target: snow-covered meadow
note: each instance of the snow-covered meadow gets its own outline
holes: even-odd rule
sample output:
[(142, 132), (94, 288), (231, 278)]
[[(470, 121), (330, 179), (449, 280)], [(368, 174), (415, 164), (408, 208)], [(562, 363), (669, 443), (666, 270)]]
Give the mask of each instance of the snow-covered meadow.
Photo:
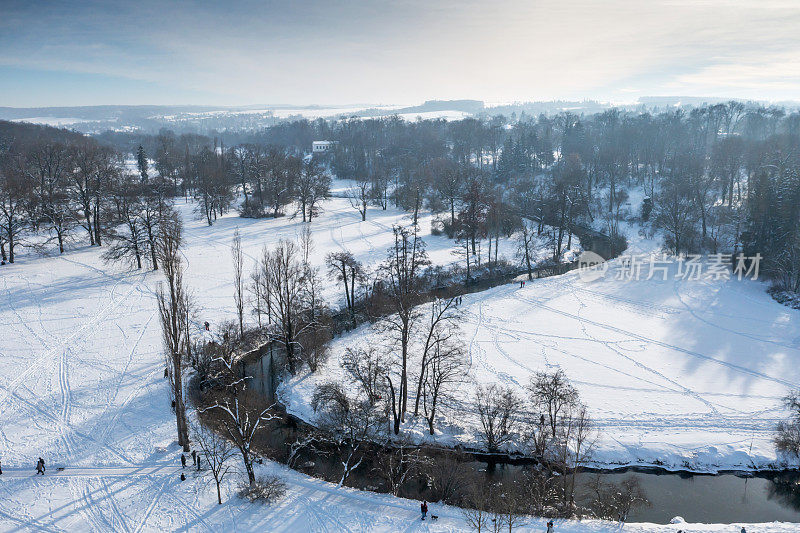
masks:
[[(528, 282), (523, 289), (513, 283), (464, 297), (462, 331), (470, 355), (472, 376), (479, 383), (498, 383), (515, 387), (521, 395), (534, 371), (563, 369), (589, 407), (600, 431), (593, 462), (605, 466), (636, 464), (700, 471), (767, 468), (778, 463), (772, 440), (777, 422), (787, 416), (780, 403), (788, 388), (800, 382), (800, 313), (772, 300), (761, 283), (743, 280), (714, 281), (674, 280), (675, 266), (667, 280), (615, 280), (621, 264), (615, 260), (603, 279), (585, 283), (577, 272)], [(316, 382), (343, 377), (336, 357), (352, 344), (382, 344), (391, 349), (381, 336), (367, 326), (335, 341), (332, 357), (321, 376), (299, 377), (287, 383), (283, 393), (292, 411), (311, 418), (306, 406)], [(443, 444), (466, 443), (478, 447), (473, 403), (473, 386), (460, 387), (451, 409), (440, 417), (444, 431), (429, 439)], [(421, 439), (425, 433), (422, 421), (412, 429)]]
[[(198, 496), (188, 485), (175, 486), (178, 474), (164, 466), (176, 464), (175, 430), (161, 352), (161, 338), (153, 292), (162, 276), (159, 272), (129, 271), (118, 265), (106, 265), (100, 258), (101, 250), (77, 245), (62, 256), (40, 257), (23, 249), (15, 264), (0, 266), (0, 465), (0, 531), (26, 526), (48, 530), (127, 529), (161, 530), (194, 524), (203, 529), (198, 517), (210, 511), (212, 499)], [(199, 319), (215, 324), (234, 315), (230, 246), (235, 228), (240, 228), (246, 260), (254, 263), (264, 246), (299, 237), (302, 225), (298, 219), (245, 220), (232, 213), (210, 227), (193, 216), (191, 204), (176, 204), (185, 221), (185, 260), (187, 281), (203, 311)], [(383, 259), (391, 238), (391, 224), (407, 221), (402, 211), (371, 209), (365, 223), (345, 198), (334, 198), (325, 203), (325, 213), (312, 223), (315, 246), (313, 261), (322, 266), (326, 253), (347, 248), (367, 264), (374, 265)], [(445, 238), (426, 236), (433, 261), (453, 262), (452, 243)], [(34, 463), (39, 456), (46, 458), (49, 474), (64, 466), (61, 477), (33, 478)], [(232, 525), (228, 507), (208, 524)], [(323, 296), (335, 303), (339, 298), (338, 288), (332, 284)], [(430, 231), (430, 216), (420, 221), (424, 231)], [(99, 467), (116, 469), (117, 474), (90, 470)]]
[[(457, 509), (433, 507), (440, 520), (420, 523), (415, 502), (333, 486), (270, 463), (261, 468), (280, 471), (290, 485), (286, 498), (271, 508), (252, 506), (235, 497), (229, 485), (223, 506), (216, 505), (212, 487), (193, 476), (180, 483), (173, 415), (170, 411), (153, 290), (162, 277), (158, 272), (131, 271), (101, 262), (100, 251), (82, 245), (61, 256), (43, 257), (22, 253), (16, 264), (0, 267), (0, 506), (0, 530), (84, 531), (245, 530), (290, 531), (463, 531), (466, 527)], [(571, 275), (530, 283), (521, 291), (511, 284), (463, 298), (468, 319), (464, 326), (477, 379), (523, 384), (531, 370), (559, 364), (576, 383), (603, 431), (601, 460), (622, 463), (683, 456), (690, 450), (705, 451), (703, 464), (749, 458), (769, 459), (768, 433), (778, 416), (777, 401), (789, 384), (796, 383), (800, 314), (773, 302), (758, 283), (626, 286), (609, 280), (583, 286)], [(302, 225), (298, 219), (244, 220), (231, 213), (210, 227), (191, 216), (192, 205), (176, 205), (184, 217), (186, 279), (203, 311), (199, 318), (215, 324), (234, 315), (230, 245), (235, 228), (241, 232), (247, 267), (260, 256), (262, 246), (299, 236)], [(313, 260), (321, 266), (328, 252), (345, 248), (371, 266), (381, 261), (391, 240), (391, 225), (408, 218), (400, 211), (371, 209), (365, 223), (344, 198), (326, 201), (323, 215), (311, 224), (315, 246)], [(431, 259), (439, 264), (455, 261), (452, 242), (429, 234), (430, 216), (420, 220)], [(617, 527), (597, 522), (565, 522), (556, 531), (611, 531)], [(630, 531), (675, 531), (687, 525), (658, 526), (643, 524), (625, 526)], [(48, 461), (47, 476), (34, 477), (34, 464), (39, 455)], [(793, 524), (758, 526), (757, 531), (793, 531)], [(696, 526), (691, 531), (739, 531), (733, 526)], [(332, 283), (323, 294), (331, 303), (339, 300), (339, 287)], [(544, 521), (534, 520), (526, 528), (542, 531)], [(337, 339), (334, 353), (349, 339)], [(741, 455), (753, 442), (753, 453)], [(501, 250), (514, 250), (509, 242)]]

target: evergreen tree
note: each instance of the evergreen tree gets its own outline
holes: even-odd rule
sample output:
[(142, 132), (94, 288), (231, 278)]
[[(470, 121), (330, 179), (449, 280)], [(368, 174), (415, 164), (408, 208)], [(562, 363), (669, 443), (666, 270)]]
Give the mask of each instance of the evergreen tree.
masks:
[(146, 153), (144, 147), (140, 144), (137, 150), (137, 165), (142, 183), (146, 183), (148, 180), (148, 161)]

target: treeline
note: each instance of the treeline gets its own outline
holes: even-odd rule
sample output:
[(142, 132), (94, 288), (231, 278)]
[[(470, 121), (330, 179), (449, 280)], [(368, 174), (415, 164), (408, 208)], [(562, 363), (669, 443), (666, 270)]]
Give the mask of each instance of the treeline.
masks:
[[(415, 218), (423, 207), (439, 213), (435, 229), (463, 241), (469, 256), (479, 255), (480, 240), (497, 243), (500, 237), (521, 230), (545, 235), (557, 261), (577, 227), (594, 227), (613, 237), (617, 251), (625, 246), (619, 220), (630, 216), (663, 233), (665, 249), (673, 253), (725, 253), (763, 256), (763, 271), (788, 290), (800, 290), (800, 231), (800, 194), (798, 149), (800, 113), (733, 101), (686, 110), (681, 108), (655, 114), (610, 110), (583, 117), (567, 112), (551, 116), (523, 117), (513, 123), (500, 116), (484, 119), (404, 121), (396, 117), (328, 122), (322, 120), (289, 122), (254, 134), (226, 134), (226, 143), (236, 143), (238, 170), (230, 180), (257, 201), (246, 214), (278, 216), (291, 197), (270, 165), (270, 149), (298, 158), (309, 150), (311, 140), (325, 139), (335, 143), (323, 160), (335, 176), (355, 181), (349, 192), (352, 205), (366, 220), (368, 208), (385, 209), (391, 205), (410, 211)], [(144, 139), (158, 153), (171, 134)], [(266, 163), (264, 171), (244, 171)], [(287, 171), (297, 179), (298, 169)], [(299, 163), (288, 161), (289, 169)]]
[[(589, 116), (578, 116), (568, 113), (508, 123), (501, 117), (483, 120), (405, 122), (394, 119), (343, 122), (334, 126), (332, 164), (335, 174), (361, 182), (369, 203), (384, 207), (390, 202), (416, 213), (422, 205), (442, 213), (441, 226), (449, 235), (468, 239), (474, 255), (474, 240), (521, 229), (523, 220), (549, 224), (549, 236), (556, 260), (575, 227), (597, 227), (618, 241), (616, 249), (625, 248), (619, 220), (631, 216), (663, 232), (665, 248), (673, 253), (726, 253), (764, 256), (763, 271), (785, 289), (800, 291), (800, 158), (800, 114), (774, 108), (730, 102), (689, 110), (678, 109), (654, 115), (646, 113), (624, 113), (616, 109)], [(628, 204), (641, 205), (636, 212), (626, 214)]]
[(138, 268), (148, 263), (154, 269), (159, 268), (156, 251), (160, 225), (173, 215), (173, 198), (180, 196), (196, 199), (195, 212), (210, 225), (232, 208), (238, 191), (244, 192), (244, 203), (240, 207), (242, 216), (280, 216), (288, 204), (296, 204), (304, 222), (316, 216), (322, 199), (328, 196), (330, 177), (316, 161), (308, 160), (281, 147), (250, 144), (227, 148), (215, 140), (195, 135), (176, 136), (166, 132), (154, 138), (155, 150), (151, 155), (141, 144), (129, 154), (80, 134), (48, 127), (0, 122), (0, 254), (3, 262), (14, 263), (20, 246), (43, 251), (54, 248), (63, 254), (68, 244), (83, 238), (92, 246), (108, 245), (103, 255), (108, 260), (125, 261)]
[[(786, 289), (800, 291), (800, 211), (800, 162), (797, 149), (800, 136), (800, 114), (779, 108), (733, 102), (689, 109), (677, 109), (655, 114), (610, 110), (582, 117), (566, 112), (553, 116), (523, 117), (511, 123), (501, 116), (484, 119), (404, 121), (398, 118), (300, 121), (282, 124), (252, 133), (225, 132), (217, 138), (188, 134), (178, 136), (166, 130), (154, 136), (111, 132), (97, 137), (100, 142), (134, 154), (141, 146), (156, 174), (171, 185), (171, 193), (199, 198), (198, 212), (211, 224), (218, 215), (232, 208), (237, 191), (246, 198), (240, 212), (245, 216), (281, 216), (291, 205), (305, 221), (314, 217), (329, 188), (328, 173), (354, 182), (347, 195), (363, 220), (370, 208), (386, 209), (391, 205), (410, 211), (415, 219), (422, 208), (439, 213), (434, 229), (462, 242), (468, 269), (471, 257), (481, 256), (480, 242), (488, 240), (496, 257), (499, 238), (520, 231), (545, 237), (557, 262), (577, 228), (596, 228), (613, 237), (617, 251), (626, 247), (619, 221), (630, 216), (663, 233), (665, 248), (673, 253), (761, 253), (763, 271)], [(310, 161), (306, 156), (314, 139), (334, 141), (328, 154)], [(84, 214), (79, 215), (80, 225), (89, 226)], [(34, 192), (37, 202), (47, 192)]]
[(568, 113), (508, 123), (501, 117), (483, 120), (401, 122), (397, 120), (353, 121), (337, 125), (331, 164), (337, 175), (365, 182), (369, 201), (384, 207), (388, 201), (416, 213), (422, 204), (445, 214), (441, 224), (448, 234), (466, 236), (471, 240), (520, 228), (520, 217), (550, 224), (554, 258), (558, 257), (564, 239), (578, 226), (595, 226), (623, 243), (619, 224), (634, 193), (643, 196), (640, 211), (629, 214), (663, 232), (665, 248), (674, 253), (761, 253), (765, 272), (787, 289), (800, 290), (800, 218), (800, 161), (798, 157), (800, 113), (733, 102), (687, 110), (678, 109), (654, 115), (613, 110), (584, 117)]

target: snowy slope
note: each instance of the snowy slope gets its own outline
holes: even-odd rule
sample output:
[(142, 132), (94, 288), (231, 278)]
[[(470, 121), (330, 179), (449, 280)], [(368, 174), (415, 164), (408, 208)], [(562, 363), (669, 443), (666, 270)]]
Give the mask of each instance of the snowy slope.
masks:
[[(788, 388), (800, 385), (800, 312), (778, 304), (767, 295), (763, 283), (743, 280), (713, 281), (674, 280), (675, 264), (666, 280), (616, 281), (621, 262), (615, 260), (603, 279), (586, 283), (575, 273), (529, 282), (521, 289), (514, 283), (464, 297), (465, 320), (462, 327), (472, 363), (471, 376), (479, 383), (495, 382), (517, 388), (521, 395), (532, 372), (562, 368), (577, 387), (601, 430), (594, 459), (599, 465), (640, 464), (707, 472), (727, 468), (766, 468), (778, 460), (772, 442), (776, 423), (788, 415), (779, 405)], [(316, 382), (342, 375), (337, 360), (347, 345), (385, 343), (378, 334), (365, 328), (335, 341), (332, 357), (322, 376), (300, 377), (288, 383), (282, 392), (293, 412), (310, 419), (307, 404)], [(461, 387), (455, 402), (440, 421), (445, 430), (432, 439), (445, 444), (464, 442), (476, 445), (476, 419), (471, 413), (473, 386)], [(410, 432), (422, 437), (425, 424), (412, 422)], [(647, 247), (644, 239), (634, 241), (635, 246)]]

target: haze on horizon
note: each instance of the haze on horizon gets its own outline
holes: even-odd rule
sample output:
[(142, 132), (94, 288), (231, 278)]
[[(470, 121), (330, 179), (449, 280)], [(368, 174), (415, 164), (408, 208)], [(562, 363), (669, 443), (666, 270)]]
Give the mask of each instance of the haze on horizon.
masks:
[(603, 3), (589, 0), (502, 0), (495, 2), (432, 0), (325, 2), (176, 2), (166, 6), (154, 0), (62, 2), (0, 0), (0, 106), (24, 107), (117, 104), (191, 104), (234, 105), (257, 104), (415, 103), (430, 99), (472, 98), (495, 102), (590, 98), (627, 103), (648, 95), (683, 95), (768, 100), (798, 99), (800, 89), (800, 2), (785, 0), (611, 0)]

